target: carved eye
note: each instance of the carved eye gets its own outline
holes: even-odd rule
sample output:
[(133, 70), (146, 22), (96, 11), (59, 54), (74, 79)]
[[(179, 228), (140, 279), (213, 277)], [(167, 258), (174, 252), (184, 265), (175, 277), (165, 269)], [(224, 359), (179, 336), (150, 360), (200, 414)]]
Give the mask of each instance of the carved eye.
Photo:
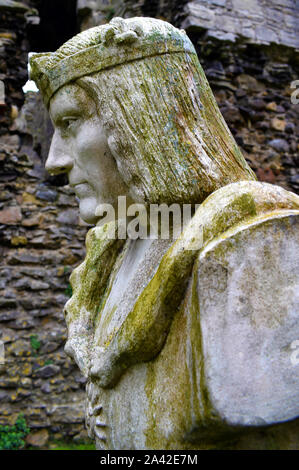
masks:
[(61, 121), (62, 127), (64, 131), (71, 129), (72, 125), (78, 120), (78, 117), (74, 116), (68, 116), (61, 119)]

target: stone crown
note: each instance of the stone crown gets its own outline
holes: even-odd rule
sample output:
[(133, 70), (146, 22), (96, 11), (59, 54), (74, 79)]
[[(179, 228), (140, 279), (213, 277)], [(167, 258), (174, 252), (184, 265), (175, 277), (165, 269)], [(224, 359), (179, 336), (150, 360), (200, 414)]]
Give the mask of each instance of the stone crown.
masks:
[(176, 52), (196, 53), (184, 30), (180, 30), (164, 21), (151, 18), (138, 17), (129, 19), (115, 18), (107, 24), (94, 27), (80, 33), (61, 46), (56, 52), (31, 54), (30, 61), (30, 78), (35, 81), (42, 94), (47, 107), (51, 98), (56, 91), (64, 85), (78, 78), (118, 65), (147, 57)]

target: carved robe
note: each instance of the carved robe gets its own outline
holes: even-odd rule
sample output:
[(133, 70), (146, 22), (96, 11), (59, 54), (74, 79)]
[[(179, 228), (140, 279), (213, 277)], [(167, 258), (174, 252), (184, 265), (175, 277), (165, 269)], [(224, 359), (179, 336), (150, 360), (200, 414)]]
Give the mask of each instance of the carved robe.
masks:
[[(264, 183), (240, 181), (224, 187), (211, 194), (201, 205), (179, 238), (168, 248), (164, 246), (164, 256), (156, 252), (145, 262), (143, 276), (129, 284), (134, 292), (125, 293), (118, 305), (107, 309), (112, 284), (116, 281), (129, 241), (108, 238), (109, 226), (92, 228), (88, 233), (86, 259), (71, 275), (73, 294), (65, 308), (69, 334), (66, 350), (76, 361), (83, 373), (88, 377), (87, 390), (86, 422), (91, 436), (95, 436), (98, 449), (199, 449), (208, 447), (237, 433), (294, 419), (299, 413), (299, 374), (291, 359), (293, 341), (299, 338), (298, 306), (299, 276), (298, 250), (299, 244), (299, 197), (280, 188)], [(202, 236), (201, 248), (192, 249), (193, 240)]]

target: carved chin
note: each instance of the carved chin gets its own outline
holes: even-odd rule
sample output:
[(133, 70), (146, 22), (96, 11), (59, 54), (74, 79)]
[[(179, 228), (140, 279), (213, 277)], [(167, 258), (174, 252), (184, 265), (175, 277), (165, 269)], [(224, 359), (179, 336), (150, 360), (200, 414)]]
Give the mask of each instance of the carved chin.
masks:
[(83, 220), (84, 221), (89, 224), (95, 224), (98, 218), (98, 217), (95, 216), (95, 212), (97, 205), (97, 203), (96, 198), (92, 197), (87, 197), (80, 199), (79, 206), (80, 216)]

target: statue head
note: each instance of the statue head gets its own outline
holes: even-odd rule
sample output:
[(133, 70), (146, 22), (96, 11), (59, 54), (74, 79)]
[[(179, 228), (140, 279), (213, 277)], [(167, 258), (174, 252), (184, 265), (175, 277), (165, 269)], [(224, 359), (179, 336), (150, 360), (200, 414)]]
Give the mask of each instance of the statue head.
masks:
[(37, 83), (55, 126), (55, 132), (46, 166), (51, 173), (67, 172), (71, 184), (80, 200), (81, 217), (88, 222), (95, 222), (95, 209), (99, 203), (115, 203), (118, 195), (128, 195), (136, 202), (153, 203), (199, 203), (215, 190), (233, 181), (254, 179), (254, 175), (243, 158), (219, 110), (191, 42), (185, 32), (163, 21), (150, 18), (134, 18), (128, 19), (114, 18), (110, 23), (84, 31), (68, 41), (54, 53), (35, 54), (31, 59), (31, 76)]

